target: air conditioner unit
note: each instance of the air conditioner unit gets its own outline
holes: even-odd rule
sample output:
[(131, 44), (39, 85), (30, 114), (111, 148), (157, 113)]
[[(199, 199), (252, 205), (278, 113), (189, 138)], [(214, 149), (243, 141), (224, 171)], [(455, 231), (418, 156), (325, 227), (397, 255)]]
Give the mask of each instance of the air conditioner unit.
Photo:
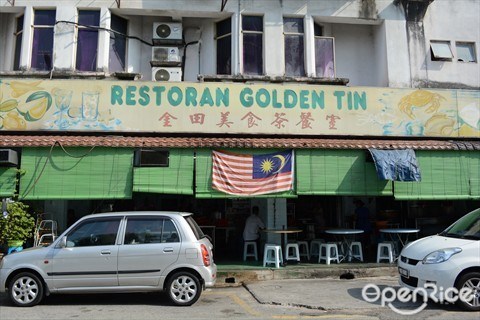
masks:
[(175, 81), (181, 81), (182, 73), (182, 71), (180, 67), (156, 67), (152, 68), (152, 81), (170, 81), (168, 82)]
[(152, 61), (157, 62), (180, 62), (180, 58), (179, 51), (178, 47), (153, 47), (152, 50)]
[(6, 165), (10, 166), (14, 166), (18, 165), (18, 156), (16, 151), (9, 149), (0, 149), (0, 166), (4, 166)]
[(156, 22), (154, 23), (153, 24), (153, 39), (156, 40), (182, 40), (182, 24), (178, 22)]

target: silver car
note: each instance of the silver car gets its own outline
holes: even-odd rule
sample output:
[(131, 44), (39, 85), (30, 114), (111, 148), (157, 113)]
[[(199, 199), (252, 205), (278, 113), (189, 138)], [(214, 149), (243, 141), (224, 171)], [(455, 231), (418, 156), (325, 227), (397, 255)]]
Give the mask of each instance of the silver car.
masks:
[(171, 212), (117, 212), (119, 213), (96, 214), (83, 217), (68, 229), (49, 246), (31, 248), (5, 256), (0, 264), (0, 292), (7, 292), (14, 305), (25, 307), (34, 306), (40, 302), (45, 295), (60, 293), (93, 293), (165, 291), (174, 305), (185, 306), (191, 305), (198, 300), (203, 289), (214, 285), (216, 278), (216, 266), (213, 260), (211, 241), (203, 233), (194, 220), (191, 213)]

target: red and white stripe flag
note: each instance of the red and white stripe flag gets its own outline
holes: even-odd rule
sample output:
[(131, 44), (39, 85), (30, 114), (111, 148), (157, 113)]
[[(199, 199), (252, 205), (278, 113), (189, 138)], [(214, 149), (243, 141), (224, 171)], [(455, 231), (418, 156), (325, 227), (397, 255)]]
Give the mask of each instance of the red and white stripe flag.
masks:
[(225, 193), (244, 196), (265, 194), (291, 190), (293, 189), (294, 173), (294, 154), (293, 150), (289, 150), (275, 153), (258, 155), (246, 154), (239, 154), (227, 152), (212, 151), (213, 168), (212, 173), (212, 188)]

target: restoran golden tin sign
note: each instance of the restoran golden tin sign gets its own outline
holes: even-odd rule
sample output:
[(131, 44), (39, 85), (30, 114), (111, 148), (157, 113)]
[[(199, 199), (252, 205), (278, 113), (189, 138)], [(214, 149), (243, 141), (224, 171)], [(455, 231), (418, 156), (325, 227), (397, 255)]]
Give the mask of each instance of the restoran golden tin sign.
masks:
[(288, 84), (259, 84), (213, 83), (68, 80), (30, 80), (0, 79), (0, 131), (62, 131), (188, 133), (314, 135), (383, 136), (480, 137), (480, 92), (464, 90), (399, 89), (387, 88), (328, 86)]

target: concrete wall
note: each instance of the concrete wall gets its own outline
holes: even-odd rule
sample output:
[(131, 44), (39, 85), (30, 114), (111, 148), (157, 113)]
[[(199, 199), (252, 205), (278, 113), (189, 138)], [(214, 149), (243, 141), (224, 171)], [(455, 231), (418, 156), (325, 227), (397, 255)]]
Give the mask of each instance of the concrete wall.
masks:
[[(13, 67), (13, 57), (14, 39), (12, 35), (16, 15), (25, 13), (25, 26), (31, 26), (34, 8), (50, 8), (57, 4), (57, 20), (75, 21), (76, 9), (96, 8), (101, 10), (101, 27), (110, 27), (110, 14), (117, 14), (129, 20), (129, 34), (150, 42), (152, 38), (152, 23), (158, 21), (183, 21), (186, 42), (200, 41), (187, 47), (184, 77), (185, 81), (196, 81), (199, 74), (215, 74), (215, 53), (214, 26), (216, 22), (232, 16), (232, 74), (242, 73), (241, 55), (242, 47), (239, 21), (242, 14), (256, 14), (264, 16), (264, 70), (266, 75), (279, 76), (284, 74), (283, 26), (282, 21), (284, 16), (304, 17), (305, 26), (305, 63), (307, 76), (314, 76), (313, 22), (322, 24), (328, 36), (335, 36), (336, 50), (336, 72), (338, 77), (349, 78), (349, 86), (410, 87), (446, 87), (479, 88), (479, 63), (430, 61), (429, 40), (450, 40), (455, 54), (455, 41), (470, 41), (476, 44), (477, 61), (479, 60), (480, 24), (480, 7), (477, 0), (450, 1), (436, 0), (431, 3), (422, 22), (406, 22), (404, 9), (399, 2), (366, 0), (362, 1), (348, 0), (325, 1), (297, 0), (229, 0), (224, 10), (220, 11), (221, 0), (196, 0), (122, 1), (119, 9), (115, 1), (64, 0), (60, 1), (15, 1), (14, 8), (6, 0), (0, 0), (0, 42), (5, 45), (0, 46), (0, 71), (11, 71)], [(55, 27), (54, 69), (74, 71), (76, 50), (74, 26), (60, 23)], [(131, 38), (128, 42), (126, 71), (143, 74), (142, 80), (151, 80), (151, 47)], [(99, 38), (97, 71), (108, 73), (109, 34), (101, 30)], [(31, 28), (25, 27), (21, 65), (24, 70), (29, 70), (32, 33)]]
[[(438, 87), (439, 83), (443, 83), (442, 87), (451, 88), (455, 88), (470, 87), (478, 89), (480, 86), (480, 18), (480, 4), (478, 0), (463, 0), (461, 1), (434, 1), (430, 6), (426, 13), (423, 25), (425, 36), (423, 44), (425, 45), (425, 54), (418, 61), (416, 68), (424, 71), (425, 78), (418, 77), (417, 80), (421, 86), (426, 82)], [(450, 41), (454, 57), (451, 61), (431, 61), (429, 47), (431, 40), (435, 40)], [(464, 42), (474, 42), (476, 46), (476, 63), (461, 62), (457, 60), (457, 54), (455, 44), (457, 41)]]

